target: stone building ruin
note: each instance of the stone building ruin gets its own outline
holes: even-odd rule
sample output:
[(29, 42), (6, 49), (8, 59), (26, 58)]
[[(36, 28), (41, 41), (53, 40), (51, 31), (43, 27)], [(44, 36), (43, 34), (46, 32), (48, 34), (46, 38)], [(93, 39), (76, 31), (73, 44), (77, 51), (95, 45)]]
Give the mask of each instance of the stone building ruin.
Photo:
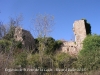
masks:
[(82, 45), (82, 43), (85, 38), (88, 34), (91, 34), (91, 27), (89, 23), (87, 23), (87, 21), (83, 19), (81, 20), (75, 21), (73, 25), (73, 30), (75, 37), (75, 41), (68, 41), (70, 42), (66, 41), (62, 41), (63, 43), (63, 45), (61, 47), (61, 51), (67, 53), (74, 55), (76, 55), (82, 48), (83, 43)]
[(17, 27), (16, 26), (15, 31), (14, 37), (15, 41), (19, 41), (22, 42), (22, 43), (24, 47), (25, 48), (29, 50), (33, 50), (35, 47), (34, 48), (35, 43), (34, 39), (30, 32), (19, 27)]
[[(81, 20), (75, 21), (73, 24), (73, 31), (75, 36), (75, 40), (74, 38), (75, 41), (62, 41), (63, 43), (61, 46), (61, 48), (59, 50), (62, 52), (68, 53), (72, 55), (77, 55), (77, 54), (82, 48), (83, 44), (82, 44), (84, 39), (85, 39), (88, 34), (91, 34), (91, 27), (89, 23), (87, 23), (87, 21), (83, 19)], [(30, 32), (19, 27), (16, 27), (15, 30), (14, 39), (17, 41), (21, 41), (24, 47), (25, 48), (29, 50), (31, 50), (35, 48), (35, 42), (33, 37), (30, 33)]]

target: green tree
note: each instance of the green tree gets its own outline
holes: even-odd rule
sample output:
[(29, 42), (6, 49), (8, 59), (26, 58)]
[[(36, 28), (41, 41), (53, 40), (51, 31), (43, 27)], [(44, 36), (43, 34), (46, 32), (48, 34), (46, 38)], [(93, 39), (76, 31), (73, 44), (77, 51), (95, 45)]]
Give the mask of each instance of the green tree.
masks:
[(0, 52), (7, 53), (10, 49), (12, 42), (7, 40), (2, 39), (1, 41), (0, 39)]
[[(45, 46), (45, 48), (44, 53), (47, 54), (52, 55), (50, 54), (55, 54), (56, 50), (60, 48), (62, 44), (63, 43), (59, 40), (56, 41), (56, 40), (51, 37), (46, 37), (45, 39), (43, 38), (36, 38), (35, 41), (36, 45), (36, 49), (39, 50), (39, 42), (43, 42)], [(47, 39), (46, 40), (46, 41), (43, 40)]]
[(37, 38), (40, 38), (42, 40), (39, 40), (38, 44), (38, 48), (41, 62), (40, 64), (42, 65), (39, 67), (42, 67), (44, 54), (44, 50), (46, 50), (46, 48), (45, 44), (47, 40), (46, 38), (50, 33), (52, 30), (54, 24), (54, 20), (53, 16), (49, 15), (37, 15), (35, 19), (33, 19), (33, 22), (34, 30), (37, 36)]
[(88, 35), (83, 42), (83, 48), (80, 52), (78, 58), (78, 63), (77, 61), (78, 67), (85, 68), (90, 71), (92, 70), (96, 70), (100, 69), (100, 36), (98, 35)]
[(55, 52), (56, 48), (55, 49), (56, 42), (55, 44), (55, 39), (51, 38), (53, 37), (48, 37), (46, 42), (45, 43), (46, 48), (45, 53), (47, 54), (51, 54)]

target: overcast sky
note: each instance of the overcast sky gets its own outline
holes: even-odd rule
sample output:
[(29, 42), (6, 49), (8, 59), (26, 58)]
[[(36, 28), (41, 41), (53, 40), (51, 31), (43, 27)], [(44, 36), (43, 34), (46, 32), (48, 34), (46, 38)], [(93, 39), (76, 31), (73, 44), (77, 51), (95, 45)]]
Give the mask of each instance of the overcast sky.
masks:
[[(53, 15), (54, 17), (54, 23), (55, 21), (54, 29), (51, 34), (50, 36), (57, 40), (59, 39), (59, 40), (61, 39), (70, 40), (74, 38), (74, 35), (72, 30), (74, 21), (77, 20), (79, 20), (83, 18), (87, 19), (87, 20), (91, 25), (92, 29), (92, 33), (100, 34), (100, 0), (0, 0), (0, 21), (1, 21), (5, 24), (9, 23), (9, 17), (13, 17), (14, 18), (20, 14), (24, 15), (23, 16), (23, 22), (22, 20), (23, 28), (29, 30), (30, 30), (30, 25), (32, 25), (32, 21), (31, 23), (32, 18), (38, 14), (46, 14)], [(33, 36), (35, 36), (32, 31)]]

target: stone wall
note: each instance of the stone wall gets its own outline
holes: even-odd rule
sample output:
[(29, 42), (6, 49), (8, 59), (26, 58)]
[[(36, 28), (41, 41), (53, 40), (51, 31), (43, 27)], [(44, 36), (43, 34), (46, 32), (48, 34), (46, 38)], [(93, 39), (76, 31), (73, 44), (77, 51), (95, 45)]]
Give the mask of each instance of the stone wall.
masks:
[(14, 39), (17, 41), (21, 41), (23, 45), (23, 47), (29, 50), (33, 50), (35, 48), (34, 44), (35, 46), (35, 42), (33, 37), (30, 32), (19, 27), (16, 27), (15, 30)]
[(61, 41), (63, 42), (61, 49), (62, 52), (68, 53), (72, 55), (75, 54), (73, 55), (77, 54), (77, 50), (76, 45), (74, 41), (68, 41), (70, 42), (65, 41)]
[(75, 37), (75, 41), (71, 41), (67, 42), (68, 41), (63, 41), (62, 40), (63, 44), (61, 47), (61, 51), (67, 53), (76, 55), (82, 48), (83, 44), (82, 45), (83, 41), (87, 35), (86, 28), (87, 27), (86, 24), (87, 26), (86, 20), (77, 20), (79, 21), (75, 21), (73, 25), (73, 30)]

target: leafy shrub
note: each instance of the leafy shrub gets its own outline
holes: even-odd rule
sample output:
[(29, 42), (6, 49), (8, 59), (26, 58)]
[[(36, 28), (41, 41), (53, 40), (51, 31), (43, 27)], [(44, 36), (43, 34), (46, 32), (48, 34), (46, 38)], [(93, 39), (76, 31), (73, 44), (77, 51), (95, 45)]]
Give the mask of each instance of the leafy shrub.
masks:
[(10, 47), (12, 43), (10, 42), (12, 41), (4, 40), (0, 40), (0, 50), (4, 52), (10, 50)]
[(57, 53), (55, 57), (57, 67), (60, 68), (64, 68), (62, 69), (67, 68), (72, 64), (70, 63), (69, 65), (70, 60), (70, 56), (66, 53)]
[(23, 53), (20, 53), (15, 56), (15, 60), (14, 64), (17, 65), (21, 65), (21, 67), (26, 67), (27, 63), (27, 53), (25, 52), (21, 52)]
[(19, 41), (15, 43), (18, 43), (16, 44), (17, 48), (22, 48), (22, 42)]
[(40, 55), (36, 53), (36, 54), (31, 55), (33, 54), (28, 54), (27, 61), (28, 59), (28, 65), (31, 65), (37, 68), (40, 67)]
[(78, 58), (78, 67), (84, 68), (88, 68), (86, 69), (90, 71), (91, 70), (96, 70), (100, 69), (100, 36), (98, 35), (90, 35), (88, 36), (87, 36), (83, 42), (83, 48), (80, 52)]

